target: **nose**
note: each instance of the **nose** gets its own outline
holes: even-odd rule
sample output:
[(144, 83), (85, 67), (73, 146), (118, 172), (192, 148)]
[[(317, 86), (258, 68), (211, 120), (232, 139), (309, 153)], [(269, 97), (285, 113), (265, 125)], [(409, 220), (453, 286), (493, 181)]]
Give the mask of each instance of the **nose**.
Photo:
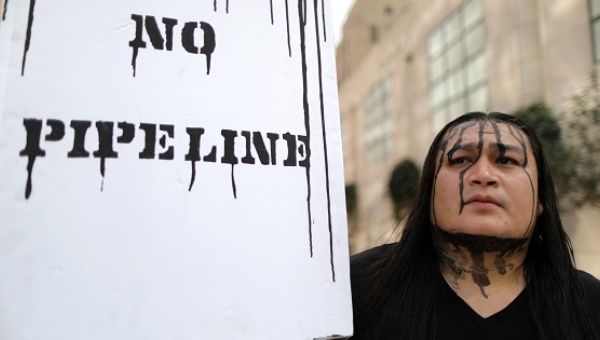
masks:
[(466, 173), (468, 182), (473, 185), (480, 186), (494, 186), (498, 185), (498, 180), (497, 176), (496, 171), (493, 165), (488, 159), (484, 157), (480, 157)]

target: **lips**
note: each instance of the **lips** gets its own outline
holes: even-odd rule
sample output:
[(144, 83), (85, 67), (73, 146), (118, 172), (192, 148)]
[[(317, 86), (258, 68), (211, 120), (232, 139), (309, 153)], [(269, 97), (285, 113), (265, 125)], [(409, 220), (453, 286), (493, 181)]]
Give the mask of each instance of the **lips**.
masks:
[(473, 195), (467, 200), (465, 204), (479, 203), (482, 204), (493, 204), (499, 206), (500, 206), (500, 203), (493, 196), (485, 195)]

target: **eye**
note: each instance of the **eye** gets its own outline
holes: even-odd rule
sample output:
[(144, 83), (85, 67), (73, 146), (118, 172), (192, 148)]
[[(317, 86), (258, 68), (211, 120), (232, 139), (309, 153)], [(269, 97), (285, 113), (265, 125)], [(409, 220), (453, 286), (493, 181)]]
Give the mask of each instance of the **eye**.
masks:
[(470, 162), (470, 160), (468, 157), (464, 156), (460, 157), (456, 157), (452, 159), (449, 159), (449, 164), (452, 165), (458, 165), (465, 164)]
[(506, 165), (519, 165), (520, 163), (516, 160), (510, 157), (502, 156), (501, 156), (497, 158), (496, 162), (497, 164)]

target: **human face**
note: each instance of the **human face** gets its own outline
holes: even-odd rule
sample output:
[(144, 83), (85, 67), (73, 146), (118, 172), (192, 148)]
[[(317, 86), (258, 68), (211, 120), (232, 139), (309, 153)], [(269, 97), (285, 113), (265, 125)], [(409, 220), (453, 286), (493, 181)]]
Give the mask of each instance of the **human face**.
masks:
[(522, 238), (530, 236), (537, 217), (543, 211), (538, 199), (538, 176), (536, 164), (527, 136), (517, 127), (511, 124), (497, 121), (473, 121), (460, 124), (449, 130), (438, 152), (431, 209), (431, 222), (447, 232), (510, 238)]

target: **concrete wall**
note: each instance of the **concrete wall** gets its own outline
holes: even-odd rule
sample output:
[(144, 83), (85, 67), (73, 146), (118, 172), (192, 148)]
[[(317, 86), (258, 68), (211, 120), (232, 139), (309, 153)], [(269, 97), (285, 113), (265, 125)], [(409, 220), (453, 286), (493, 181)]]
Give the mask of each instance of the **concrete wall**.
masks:
[[(352, 220), (351, 251), (355, 253), (379, 244), (393, 241), (395, 224), (387, 191), (387, 182), (392, 169), (401, 159), (410, 158), (421, 164), (434, 134), (431, 118), (428, 72), (427, 42), (429, 34), (464, 3), (460, 0), (397, 1), (393, 21), (377, 42), (365, 44), (364, 22), (359, 16), (365, 9), (365, 0), (358, 0), (344, 27), (343, 40), (337, 49), (340, 102), (344, 140), (346, 183), (356, 185), (358, 196), (357, 209)], [(484, 24), (487, 73), (488, 111), (510, 112), (533, 102), (542, 100), (558, 115), (568, 106), (569, 100), (586, 82), (593, 67), (591, 30), (587, 0), (509, 0), (503, 1), (483, 0), (485, 12)], [(395, 144), (392, 155), (376, 163), (366, 162), (364, 142), (365, 99), (371, 87), (384, 77), (390, 77), (392, 84), (392, 106)], [(600, 228), (591, 222), (600, 218), (600, 210), (586, 208), (566, 219), (577, 225), (569, 228), (580, 266), (600, 276)], [(369, 14), (373, 21), (382, 15), (375, 10)], [(349, 53), (355, 46), (360, 46), (361, 53)]]

